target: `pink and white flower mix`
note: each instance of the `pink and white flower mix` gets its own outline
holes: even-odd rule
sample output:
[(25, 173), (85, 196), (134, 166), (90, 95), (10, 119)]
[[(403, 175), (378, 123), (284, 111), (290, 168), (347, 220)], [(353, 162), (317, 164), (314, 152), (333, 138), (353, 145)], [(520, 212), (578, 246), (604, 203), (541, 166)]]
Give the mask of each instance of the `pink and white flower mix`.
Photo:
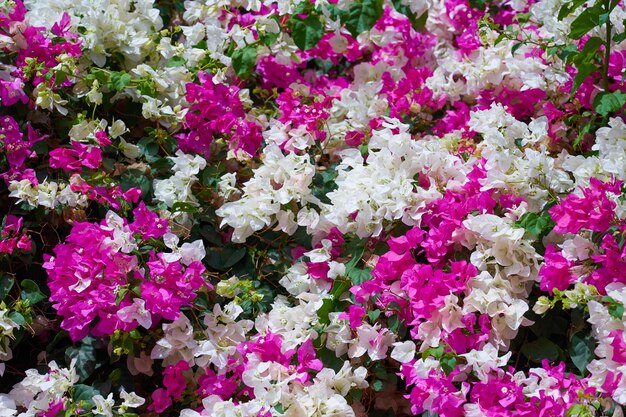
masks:
[(626, 403), (626, 6), (622, 0), (315, 0), (0, 0), (0, 417), (141, 416), (435, 416), (446, 417), (623, 416)]

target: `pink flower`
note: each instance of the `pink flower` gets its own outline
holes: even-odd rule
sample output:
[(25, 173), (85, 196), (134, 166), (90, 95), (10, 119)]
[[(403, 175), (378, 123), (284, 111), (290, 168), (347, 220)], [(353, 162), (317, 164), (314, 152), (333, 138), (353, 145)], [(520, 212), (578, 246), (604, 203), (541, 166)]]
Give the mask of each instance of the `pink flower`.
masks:
[(189, 370), (189, 365), (186, 361), (182, 360), (174, 365), (166, 367), (163, 373), (164, 377), (163, 382), (167, 392), (167, 394), (175, 399), (179, 399), (182, 395), (187, 385), (187, 383), (183, 375), (183, 372)]
[(148, 410), (153, 411), (157, 413), (161, 413), (163, 412), (172, 405), (172, 400), (170, 396), (166, 390), (162, 388), (159, 388), (152, 393), (151, 397), (153, 401), (151, 405), (148, 408)]
[(580, 229), (585, 229), (602, 232), (607, 230), (610, 226), (615, 217), (614, 211), (616, 206), (615, 202), (608, 198), (607, 192), (620, 195), (621, 181), (615, 181), (605, 183), (591, 176), (589, 188), (582, 188), (583, 197), (579, 197), (574, 194), (570, 194), (557, 205), (550, 208), (549, 212), (556, 224), (554, 231), (558, 233), (577, 233)]
[(553, 245), (549, 245), (546, 249), (544, 256), (544, 261), (539, 272), (539, 275), (541, 279), (540, 286), (541, 290), (547, 291), (552, 295), (554, 289), (562, 291), (568, 288), (572, 283), (576, 281), (576, 276), (571, 272), (570, 268), (574, 266), (574, 262), (567, 259), (559, 252), (558, 253)]

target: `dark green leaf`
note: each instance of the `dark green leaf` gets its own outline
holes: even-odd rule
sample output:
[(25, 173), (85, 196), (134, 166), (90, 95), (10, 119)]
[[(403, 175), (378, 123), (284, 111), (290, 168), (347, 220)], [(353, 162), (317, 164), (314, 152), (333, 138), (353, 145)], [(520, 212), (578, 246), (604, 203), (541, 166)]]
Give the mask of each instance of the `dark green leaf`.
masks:
[(243, 259), (247, 252), (246, 248), (233, 245), (227, 245), (221, 249), (215, 249), (207, 254), (207, 263), (213, 268), (219, 271), (225, 271)]
[(560, 9), (557, 18), (559, 19), (557, 20), (562, 20), (587, 1), (588, 0), (575, 0), (571, 2), (566, 2)]
[(279, 37), (280, 33), (265, 32), (261, 32), (259, 35), (259, 39), (264, 45), (268, 46), (268, 47), (273, 45)]
[(95, 395), (101, 395), (100, 391), (91, 386), (83, 384), (76, 384), (72, 386), (73, 392), (73, 397), (76, 402), (83, 401), (93, 406), (94, 404), (92, 400)]
[(196, 213), (200, 210), (197, 205), (195, 205), (191, 203), (185, 202), (179, 202), (181, 201), (174, 203), (171, 211), (174, 213), (178, 212), (191, 213)]
[(319, 320), (319, 322), (323, 324), (329, 324), (330, 322), (329, 313), (334, 311), (334, 300), (331, 298), (325, 298), (322, 305), (317, 311), (317, 313)]
[(515, 226), (523, 228), (529, 233), (534, 236), (537, 237), (545, 235), (551, 231), (555, 224), (548, 211), (544, 211), (538, 214), (530, 212), (524, 214), (515, 224)]
[(524, 45), (524, 44), (520, 42), (521, 43), (516, 43), (516, 44), (512, 46), (511, 50), (511, 54), (514, 55), (515, 55), (515, 53), (520, 47)]
[(397, 332), (400, 326), (400, 322), (399, 318), (397, 314), (393, 314), (395, 315), (390, 316), (387, 322), (387, 323), (389, 330), (393, 332)]
[(255, 65), (258, 52), (258, 47), (255, 43), (251, 45), (248, 45), (243, 48), (235, 50), (232, 55), (232, 65), (235, 72), (238, 77), (243, 78), (248, 78), (251, 74), (253, 70)]
[(14, 322), (20, 326), (24, 326), (28, 324), (27, 320), (26, 319), (21, 313), (14, 311), (9, 314), (9, 318)]
[(571, 23), (570, 38), (578, 40), (594, 28), (601, 25), (600, 20), (600, 16), (603, 12), (602, 3), (598, 2), (595, 6), (586, 9)]
[(469, 5), (474, 8), (482, 10), (484, 10), (486, 5), (486, 0), (469, 0)]
[(553, 342), (545, 337), (542, 337), (534, 341), (524, 344), (521, 350), (522, 354), (534, 362), (540, 362), (544, 359), (548, 359), (550, 361), (556, 361), (561, 356), (562, 352), (560, 348)]
[(142, 171), (133, 169), (129, 169), (122, 174), (119, 182), (121, 189), (125, 192), (132, 188), (136, 188), (140, 189), (144, 197), (148, 195), (152, 189), (152, 180)]
[(569, 353), (573, 363), (584, 376), (587, 372), (586, 368), (593, 358), (594, 358), (595, 342), (594, 338), (587, 332), (577, 332), (572, 337), (570, 343)]
[(0, 301), (4, 300), (6, 298), (10, 291), (13, 286), (15, 280), (11, 277), (9, 276), (5, 276), (0, 279)]
[(616, 319), (621, 320), (623, 316), (624, 312), (624, 306), (620, 303), (615, 302), (615, 303), (609, 305), (608, 307), (608, 311), (611, 316), (612, 317)]
[(96, 365), (96, 349), (94, 345), (95, 339), (89, 336), (82, 341), (78, 347), (68, 347), (65, 353), (67, 362), (69, 363), (74, 359), (76, 360), (76, 364), (75, 368), (79, 376), (81, 381), (85, 380), (94, 372)]
[(309, 15), (306, 19), (302, 19), (297, 15), (293, 15), (290, 20), (292, 31), (292, 37), (296, 45), (301, 50), (308, 50), (316, 46), (324, 35), (324, 27), (319, 18), (314, 15)]
[(573, 143), (574, 149), (578, 149), (586, 134), (590, 132), (590, 131), (593, 126), (593, 122), (591, 122), (585, 124), (581, 127), (575, 140)]
[(578, 72), (574, 78), (571, 90), (573, 95), (585, 80), (588, 76), (597, 70), (597, 68), (594, 64), (588, 63), (583, 62), (576, 65)]
[[(613, 37), (613, 41), (617, 43), (621, 43), (622, 41), (626, 40), (626, 31), (620, 33), (619, 32), (614, 34)], [(625, 22), (626, 24), (626, 19)]]
[(602, 116), (606, 116), (612, 113), (619, 111), (626, 103), (626, 93), (620, 91), (616, 91), (612, 93), (602, 92), (598, 93), (594, 99), (593, 104), (594, 109)]
[(453, 356), (444, 356), (440, 361), (441, 366), (447, 376), (448, 375), (456, 368), (457, 362), (455, 357)]
[(35, 304), (40, 301), (44, 300), (46, 297), (41, 291), (38, 286), (35, 282), (29, 279), (24, 279), (26, 280), (21, 281), (20, 285), (22, 290), (21, 295), (22, 299), (30, 301), (31, 305)]
[(361, 33), (370, 30), (382, 15), (383, 13), (383, 0), (359, 0), (351, 4), (348, 11), (347, 19), (345, 23), (346, 27), (353, 37), (357, 37)]
[(586, 42), (584, 47), (582, 51), (573, 58), (573, 61), (577, 63), (589, 63), (594, 58), (599, 47), (604, 44), (603, 40), (598, 37), (592, 37)]

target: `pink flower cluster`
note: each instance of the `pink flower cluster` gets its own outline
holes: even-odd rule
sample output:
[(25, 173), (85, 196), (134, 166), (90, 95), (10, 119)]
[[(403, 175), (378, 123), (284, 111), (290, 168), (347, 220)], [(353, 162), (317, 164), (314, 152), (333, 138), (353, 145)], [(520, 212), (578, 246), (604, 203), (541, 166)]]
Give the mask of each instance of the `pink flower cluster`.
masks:
[(147, 262), (136, 252), (145, 240), (162, 238), (169, 230), (167, 223), (141, 205), (134, 212), (135, 220), (130, 222), (110, 212), (102, 223), (76, 222), (65, 243), (54, 247), (55, 256), (47, 256), (44, 266), (48, 271), (48, 285), (51, 291), (50, 299), (58, 313), (63, 319), (61, 327), (68, 331), (73, 340), (80, 340), (89, 334), (96, 336), (111, 335), (116, 330), (129, 331), (141, 325), (148, 329), (163, 319), (174, 320), (180, 315), (182, 307), (187, 306), (194, 300), (200, 287), (208, 285), (203, 278), (204, 268), (198, 260), (183, 266), (180, 260), (171, 262), (166, 261), (164, 252), (149, 251)]

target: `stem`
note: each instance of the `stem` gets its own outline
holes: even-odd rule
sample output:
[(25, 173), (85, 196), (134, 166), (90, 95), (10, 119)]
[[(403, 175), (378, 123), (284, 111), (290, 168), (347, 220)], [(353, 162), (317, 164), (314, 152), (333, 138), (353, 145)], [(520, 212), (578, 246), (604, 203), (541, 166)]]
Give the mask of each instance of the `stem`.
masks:
[(605, 0), (605, 9), (608, 15), (606, 25), (606, 34), (605, 53), (604, 60), (603, 77), (604, 89), (607, 93), (609, 90), (609, 77), (608, 75), (610, 58), (611, 48), (612, 25), (610, 20), (611, 4), (611, 0)]

